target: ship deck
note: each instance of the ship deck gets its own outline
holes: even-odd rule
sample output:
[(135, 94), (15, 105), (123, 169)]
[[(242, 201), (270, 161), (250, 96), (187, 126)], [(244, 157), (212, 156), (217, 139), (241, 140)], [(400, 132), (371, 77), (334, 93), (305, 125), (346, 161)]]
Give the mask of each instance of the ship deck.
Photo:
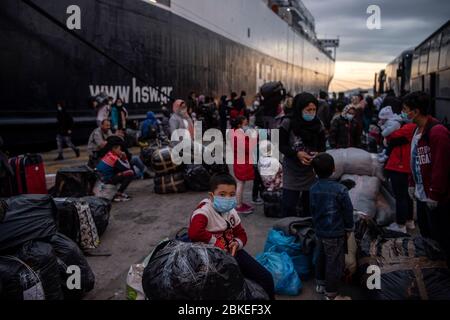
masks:
[[(153, 180), (134, 181), (126, 192), (134, 198), (131, 202), (114, 204), (111, 213), (110, 225), (101, 240), (99, 251), (111, 254), (110, 256), (98, 257), (88, 257), (88, 261), (96, 276), (96, 284), (94, 290), (87, 295), (85, 299), (90, 300), (126, 300), (126, 276), (131, 265), (142, 262), (159, 242), (166, 238), (171, 238), (182, 228), (187, 226), (191, 212), (206, 195), (202, 193), (195, 193), (191, 192), (173, 195), (156, 195), (153, 190)], [(259, 206), (253, 214), (242, 217), (243, 224), (247, 231), (249, 240), (246, 249), (251, 255), (255, 256), (263, 251), (265, 242), (268, 232), (276, 220), (264, 217), (263, 206)], [(56, 172), (60, 168), (66, 166), (76, 166), (85, 164), (87, 160), (86, 148), (82, 147), (82, 155), (79, 159), (75, 159), (71, 150), (65, 150), (66, 159), (63, 163), (51, 161), (56, 157), (56, 152), (47, 153), (43, 155), (48, 175)], [(315, 294), (315, 280), (303, 281), (303, 289), (300, 295), (296, 297), (278, 297), (278, 299), (295, 300), (321, 300), (322, 296)], [(345, 288), (344, 292), (355, 300), (363, 298), (363, 294), (358, 287), (350, 286)], [(250, 203), (252, 183), (246, 185), (245, 198)], [(137, 154), (138, 149), (132, 151)]]

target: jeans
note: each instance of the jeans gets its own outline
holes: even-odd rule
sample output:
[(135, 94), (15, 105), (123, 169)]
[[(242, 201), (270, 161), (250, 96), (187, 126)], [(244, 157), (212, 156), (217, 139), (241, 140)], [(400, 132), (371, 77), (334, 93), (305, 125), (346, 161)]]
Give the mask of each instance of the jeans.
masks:
[(345, 236), (340, 238), (326, 239), (318, 239), (317, 244), (318, 255), (316, 269), (316, 280), (319, 285), (325, 286), (326, 290), (326, 295), (333, 298), (337, 296), (339, 288), (340, 282), (344, 275), (345, 265), (346, 244), (347, 242)]
[(133, 176), (123, 176), (115, 175), (111, 180), (110, 184), (116, 185), (120, 185), (119, 190), (118, 188), (118, 193), (124, 193), (125, 191), (133, 180), (134, 180), (135, 177)]
[(78, 150), (72, 142), (71, 138), (69, 135), (67, 136), (59, 134), (56, 136), (58, 151), (59, 156), (61, 156), (63, 155), (64, 145), (66, 145), (70, 148), (75, 152)]
[(131, 159), (130, 164), (132, 168), (136, 167), (139, 169), (140, 173), (139, 175), (136, 175), (136, 178), (139, 179), (143, 177), (145, 171), (146, 173), (147, 169), (145, 165), (139, 156), (133, 156)]
[(450, 234), (449, 230), (450, 224), (450, 202), (448, 201), (441, 202), (436, 209), (430, 210), (426, 203), (421, 201), (417, 201), (418, 227), (419, 225), (420, 232), (423, 237), (432, 239), (438, 242), (446, 255), (448, 263), (450, 264)]
[(393, 171), (389, 171), (388, 174), (390, 178), (394, 194), (396, 201), (396, 220), (397, 224), (404, 226), (408, 220), (413, 220), (414, 216), (413, 209), (413, 203), (409, 195), (408, 190), (409, 183), (408, 180), (408, 174)]
[(299, 203), (300, 197), (301, 194), (301, 201), (302, 211), (300, 215), (302, 217), (310, 217), (309, 191), (298, 191), (283, 189), (282, 200), (282, 217), (294, 217), (298, 216), (297, 209)]
[(266, 269), (250, 255), (244, 250), (238, 250), (235, 257), (237, 261), (241, 271), (244, 277), (253, 281), (260, 285), (266, 292), (271, 300), (275, 300), (275, 295), (274, 282), (273, 278), (270, 272)]

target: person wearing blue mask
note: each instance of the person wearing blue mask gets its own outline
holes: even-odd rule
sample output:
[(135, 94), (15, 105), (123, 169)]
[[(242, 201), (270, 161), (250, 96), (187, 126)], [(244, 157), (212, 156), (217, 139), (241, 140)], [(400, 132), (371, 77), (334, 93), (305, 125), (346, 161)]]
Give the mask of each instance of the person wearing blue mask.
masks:
[(204, 243), (217, 247), (235, 257), (238, 264), (244, 277), (253, 281), (260, 285), (267, 293), (270, 299), (274, 300), (274, 283), (272, 275), (250, 255), (244, 250), (247, 240), (247, 235), (236, 209), (237, 204), (236, 193), (237, 184), (235, 179), (229, 174), (219, 174), (211, 177), (209, 197), (201, 202), (192, 214), (188, 234), (190, 241), (197, 243)]
[(334, 118), (331, 124), (329, 135), (329, 142), (330, 146), (334, 149), (347, 148), (359, 148), (361, 145), (361, 130), (358, 124), (355, 120), (356, 108), (349, 106), (342, 110), (343, 105), (341, 103), (338, 107), (342, 113), (338, 116)]
[(281, 122), (279, 134), (280, 140), (280, 151), (284, 155), (283, 166), (283, 174), (282, 217), (298, 216), (297, 208), (301, 194), (301, 205), (302, 209), (301, 216), (310, 216), (309, 203), (309, 189), (315, 183), (317, 179), (312, 167), (311, 162), (317, 154), (326, 150), (326, 139), (325, 128), (323, 124), (317, 116), (318, 101), (311, 93), (302, 93), (295, 97), (293, 103), (293, 111), (288, 114)]

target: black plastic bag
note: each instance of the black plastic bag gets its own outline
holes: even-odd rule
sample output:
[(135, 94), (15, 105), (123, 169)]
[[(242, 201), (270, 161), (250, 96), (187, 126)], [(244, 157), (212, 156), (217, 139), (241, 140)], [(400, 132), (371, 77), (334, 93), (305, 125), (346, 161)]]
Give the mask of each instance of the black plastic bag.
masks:
[(79, 199), (82, 201), (86, 201), (89, 205), (97, 230), (99, 236), (102, 236), (105, 232), (109, 224), (110, 215), (111, 207), (111, 202), (105, 199), (96, 197), (86, 197)]
[(187, 243), (175, 241), (169, 241), (156, 249), (144, 271), (143, 278), (143, 288), (146, 295), (150, 300), (189, 300), (193, 301), (206, 300), (238, 300), (245, 288), (244, 278), (236, 261), (233, 257), (220, 249), (200, 244)]
[(381, 289), (368, 291), (370, 298), (377, 300), (450, 300), (450, 271), (447, 265), (445, 256), (436, 242), (420, 237), (399, 237), (399, 234), (386, 234), (380, 235), (376, 238), (372, 238), (371, 232), (366, 232), (362, 240), (358, 253), (358, 262), (360, 269), (362, 285), (367, 287), (367, 270), (369, 266), (378, 266), (381, 271)]
[(254, 282), (248, 279), (245, 279), (244, 290), (242, 293), (242, 296), (237, 300), (246, 301), (266, 301), (271, 300), (266, 292), (261, 286)]
[(0, 300), (61, 300), (64, 298), (61, 286), (61, 280), (56, 256), (51, 245), (47, 243), (39, 241), (31, 241), (26, 243), (14, 254), (0, 257), (0, 279), (3, 289), (0, 298)]
[[(86, 259), (76, 243), (64, 235), (58, 233), (49, 239), (49, 243), (51, 244), (58, 259), (58, 265), (60, 274), (62, 281), (62, 287), (64, 294), (64, 298), (67, 300), (80, 300), (83, 296), (94, 288), (95, 282), (95, 276), (90, 267)], [(80, 280), (81, 288), (79, 289), (74, 289), (70, 290), (67, 286), (67, 281), (70, 275), (66, 272), (69, 266), (76, 266), (80, 268), (81, 276), (81, 282)]]
[(280, 191), (270, 191), (264, 190), (261, 196), (264, 202), (264, 213), (266, 217), (273, 218), (283, 218), (282, 211), (282, 205), (281, 201), (282, 197), (282, 192)]
[(184, 178), (184, 174), (181, 172), (174, 173), (155, 177), (154, 181), (155, 189), (155, 193), (160, 194), (181, 193), (186, 192), (186, 187)]
[(209, 183), (211, 178), (209, 173), (206, 168), (202, 165), (186, 165), (185, 167), (184, 178), (188, 189), (192, 191), (199, 192), (209, 191), (210, 187)]
[(57, 210), (57, 222), (58, 232), (66, 236), (76, 243), (79, 243), (81, 235), (80, 234), (80, 223), (78, 213), (74, 200), (70, 198), (56, 198), (55, 202)]
[(66, 197), (73, 197), (75, 198), (88, 196), (92, 195), (94, 187), (98, 177), (92, 169), (87, 166), (83, 166), (79, 167), (69, 168), (60, 169), (57, 173), (56, 179), (54, 196), (63, 198)]
[(6, 201), (7, 210), (2, 223), (0, 223), (0, 254), (4, 251), (21, 245), (31, 240), (42, 239), (54, 235), (57, 231), (55, 220), (56, 210), (53, 200), (49, 195), (23, 195), (10, 198)]

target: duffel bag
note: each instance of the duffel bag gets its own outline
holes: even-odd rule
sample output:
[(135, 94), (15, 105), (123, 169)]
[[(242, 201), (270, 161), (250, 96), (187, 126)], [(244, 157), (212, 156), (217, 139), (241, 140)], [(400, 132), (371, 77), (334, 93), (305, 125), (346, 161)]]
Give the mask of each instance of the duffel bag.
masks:
[(186, 192), (186, 189), (183, 172), (174, 173), (162, 176), (155, 177), (154, 181), (155, 185), (155, 193), (159, 194), (180, 193)]
[(164, 148), (158, 149), (153, 153), (152, 158), (152, 167), (156, 174), (162, 175), (164, 174), (168, 174), (176, 171), (178, 167), (179, 166), (174, 163), (172, 156), (172, 150), (169, 146)]

